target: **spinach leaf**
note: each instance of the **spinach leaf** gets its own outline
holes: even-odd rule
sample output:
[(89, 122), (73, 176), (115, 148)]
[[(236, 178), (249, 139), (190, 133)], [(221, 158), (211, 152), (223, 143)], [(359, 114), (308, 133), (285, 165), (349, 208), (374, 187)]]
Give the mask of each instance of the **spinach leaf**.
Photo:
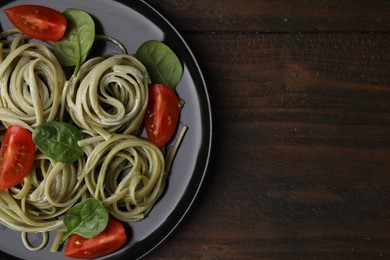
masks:
[(183, 73), (183, 69), (180, 61), (176, 55), (168, 46), (163, 43), (159, 41), (154, 40), (150, 40), (143, 43), (137, 50), (135, 56), (138, 60), (142, 62), (148, 71), (151, 79), (152, 83), (159, 83), (164, 84), (171, 87), (171, 88), (175, 89), (177, 85), (181, 79)]
[(68, 9), (63, 12), (67, 19), (67, 30), (64, 37), (58, 41), (54, 42), (54, 47), (55, 53), (62, 65), (67, 66), (75, 66), (74, 75), (76, 75), (81, 65), (85, 60), (89, 53), (93, 44), (95, 37), (95, 25), (93, 20), (91, 16), (87, 13), (81, 10), (77, 9)]
[(70, 209), (68, 211), (63, 219), (64, 223), (67, 228), (67, 233), (64, 235), (63, 240), (64, 242), (71, 234), (77, 234), (85, 238), (90, 238), (95, 236), (102, 232), (106, 228), (109, 218), (108, 212), (101, 202), (93, 198), (88, 198), (76, 204)]
[(42, 153), (59, 162), (66, 163), (70, 163), (78, 159), (84, 153), (83, 149), (79, 146), (77, 142), (82, 139), (82, 135), (78, 128), (70, 124), (62, 122), (46, 122), (42, 123), (35, 128), (32, 135), (34, 141), (37, 146)]

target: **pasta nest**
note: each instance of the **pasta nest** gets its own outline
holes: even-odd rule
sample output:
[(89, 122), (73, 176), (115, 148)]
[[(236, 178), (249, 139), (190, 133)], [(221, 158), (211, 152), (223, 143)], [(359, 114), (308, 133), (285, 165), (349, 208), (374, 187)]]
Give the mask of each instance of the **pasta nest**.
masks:
[(82, 65), (78, 74), (70, 79), (65, 87), (66, 95), (66, 108), (72, 119), (79, 127), (87, 130), (92, 134), (103, 136), (107, 140), (113, 133), (136, 134), (142, 123), (148, 102), (148, 89), (149, 77), (145, 67), (137, 59), (130, 55), (124, 54), (118, 54), (106, 58), (98, 57), (89, 60)]
[(34, 127), (45, 121), (53, 121), (57, 116), (60, 106), (63, 89), (66, 80), (64, 72), (59, 62), (50, 49), (43, 44), (34, 42), (23, 44), (15, 40), (8, 50), (3, 50), (3, 43), (0, 44), (0, 107), (4, 110), (12, 111), (14, 115), (24, 122)]

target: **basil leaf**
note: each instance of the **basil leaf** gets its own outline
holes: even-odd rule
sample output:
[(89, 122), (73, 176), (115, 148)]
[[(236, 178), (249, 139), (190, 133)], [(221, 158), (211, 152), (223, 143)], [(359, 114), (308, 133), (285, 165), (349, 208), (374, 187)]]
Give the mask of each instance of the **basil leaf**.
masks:
[(90, 238), (95, 236), (102, 232), (106, 228), (109, 218), (108, 212), (101, 202), (93, 198), (89, 198), (82, 201), (72, 207), (66, 214), (63, 220), (64, 223), (67, 228), (67, 233), (64, 235), (63, 240), (64, 242), (71, 234), (77, 234), (85, 238)]
[(148, 71), (151, 79), (152, 83), (159, 83), (164, 84), (171, 87), (171, 88), (175, 89), (177, 85), (181, 79), (183, 73), (183, 69), (180, 61), (176, 55), (168, 46), (163, 43), (159, 41), (154, 40), (150, 40), (143, 43), (137, 50), (135, 56), (138, 60), (142, 62)]
[(78, 145), (78, 141), (82, 139), (82, 135), (78, 128), (70, 124), (62, 122), (45, 122), (37, 126), (33, 131), (32, 137), (35, 143), (41, 152), (51, 158), (59, 162), (66, 163), (70, 163), (78, 159), (84, 152), (82, 148)]
[(94, 41), (95, 37), (95, 25), (93, 20), (91, 16), (87, 13), (81, 10), (75, 9), (68, 9), (63, 12), (67, 19), (67, 30), (64, 37), (58, 41), (54, 42), (54, 47), (55, 53), (62, 65), (67, 66), (76, 66), (73, 74), (77, 74), (80, 67), (87, 57), (90, 51)]

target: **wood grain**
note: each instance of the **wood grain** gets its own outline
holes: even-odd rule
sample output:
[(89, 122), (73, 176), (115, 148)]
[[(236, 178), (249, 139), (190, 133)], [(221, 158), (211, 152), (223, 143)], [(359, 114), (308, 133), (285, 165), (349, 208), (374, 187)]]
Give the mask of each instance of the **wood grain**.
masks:
[(149, 3), (170, 20), (171, 20), (178, 29), (182, 31), (234, 31), (238, 32), (247, 31), (276, 32), (299, 32), (340, 31), (377, 31), (386, 32), (390, 31), (390, 2), (385, 0), (366, 1), (347, 0), (333, 1), (314, 0), (289, 1), (281, 0), (248, 0), (234, 1), (216, 0), (212, 1), (204, 0), (148, 0)]
[[(282, 1), (241, 1), (163, 1), (148, 1), (177, 25), (203, 68), (212, 102), (214, 125), (214, 149), (208, 176), (195, 206), (182, 224), (162, 245), (146, 258), (153, 259), (390, 259), (390, 220), (389, 215), (390, 177), (390, 37), (388, 17), (389, 3), (381, 1)], [(282, 26), (281, 17), (287, 17), (289, 25)]]
[[(356, 146), (388, 148), (390, 119), (390, 96), (389, 77), (390, 65), (388, 61), (390, 52), (384, 49), (390, 42), (390, 37), (379, 34), (345, 34), (297, 35), (219, 34), (207, 35), (188, 35), (189, 42), (198, 51), (197, 56), (204, 65), (212, 100), (217, 129), (215, 130), (234, 134), (230, 137), (222, 140), (237, 145), (245, 143), (249, 145), (270, 143), (291, 144), (306, 144), (326, 146), (341, 146), (351, 148)], [(256, 136), (255, 140), (248, 135), (239, 135), (243, 128)], [(376, 51), (382, 47), (383, 53)]]

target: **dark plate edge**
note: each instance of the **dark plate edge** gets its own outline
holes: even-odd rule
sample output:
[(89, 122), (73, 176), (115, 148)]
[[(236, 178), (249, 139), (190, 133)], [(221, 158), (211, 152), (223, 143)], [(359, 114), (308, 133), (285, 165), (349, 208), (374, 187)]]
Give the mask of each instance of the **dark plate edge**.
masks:
[[(212, 111), (211, 106), (210, 97), (207, 89), (207, 85), (201, 68), (191, 49), (180, 32), (158, 11), (148, 3), (143, 0), (139, 0), (145, 5), (165, 22), (181, 41), (188, 52), (199, 75), (197, 75), (202, 83), (202, 90), (204, 93), (204, 99), (200, 101), (206, 104), (207, 110), (208, 111), (202, 111), (202, 117), (209, 122), (202, 122), (204, 123), (208, 123), (206, 130), (204, 125), (203, 128), (203, 136), (208, 137), (208, 139), (202, 141), (200, 151), (207, 153), (201, 154), (205, 160), (197, 159), (205, 163), (200, 167), (197, 163), (197, 168), (201, 167), (203, 171), (199, 180), (195, 183), (199, 184), (195, 187), (188, 187), (184, 197), (183, 196), (177, 206), (174, 210), (175, 212), (180, 211), (179, 218), (172, 217), (172, 213), (169, 217), (169, 223), (165, 222), (159, 229), (165, 229), (165, 234), (162, 238), (160, 234), (159, 241), (154, 244), (149, 250), (136, 259), (140, 259), (150, 254), (158, 248), (165, 240), (169, 238), (182, 222), (192, 208), (199, 194), (199, 192), (202, 188), (207, 174), (210, 163), (213, 139)], [(114, 0), (120, 2), (127, 5), (125, 0)], [(192, 176), (190, 185), (193, 181), (194, 176)], [(208, 117), (204, 117), (206, 112)], [(204, 104), (199, 107), (205, 107)], [(188, 188), (192, 188), (189, 192)]]

